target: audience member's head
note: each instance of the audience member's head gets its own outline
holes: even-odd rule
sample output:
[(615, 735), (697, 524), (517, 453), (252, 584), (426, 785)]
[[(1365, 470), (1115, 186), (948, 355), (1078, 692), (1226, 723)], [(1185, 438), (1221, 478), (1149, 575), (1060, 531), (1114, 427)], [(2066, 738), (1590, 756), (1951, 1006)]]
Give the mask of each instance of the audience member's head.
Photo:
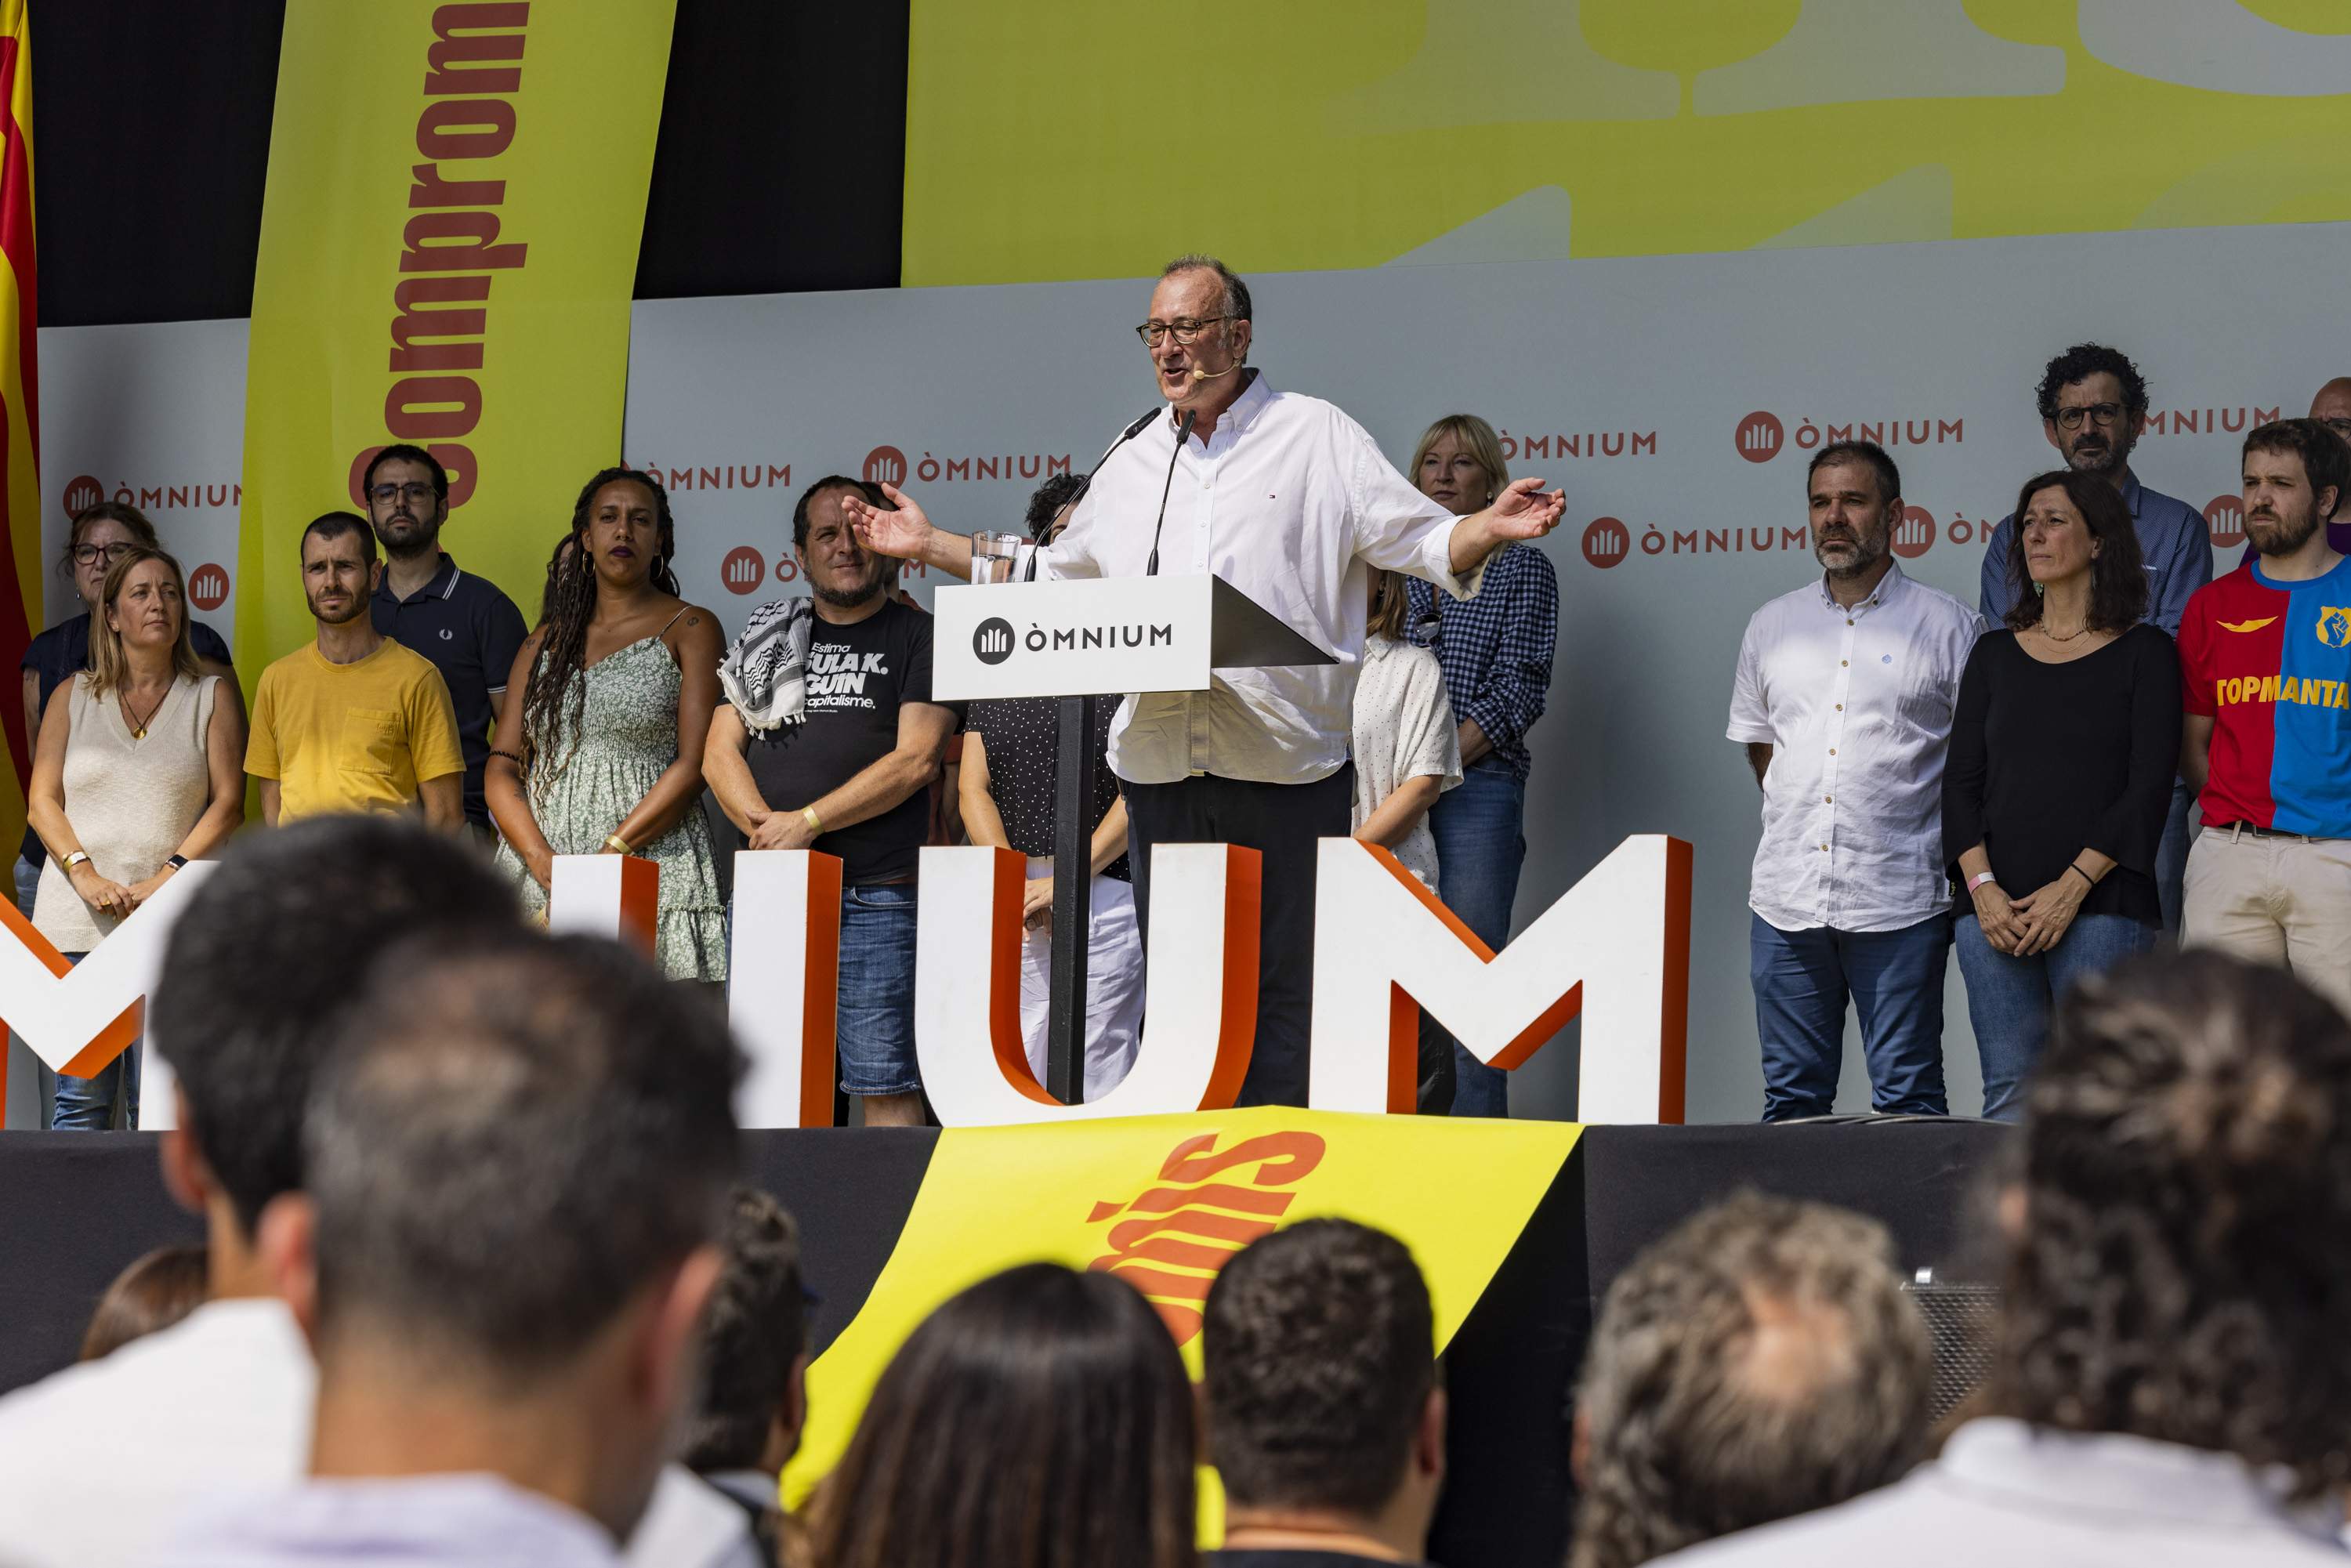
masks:
[(2289, 973), (2200, 950), (2132, 962), (2081, 982), (2059, 1003), (2028, 1103), (2015, 1230), (1991, 1405), (2000, 1414), (2072, 1432), (2124, 1434), (2230, 1454), (2292, 1476), (2305, 1497), (2351, 1483), (2351, 1363), (2342, 1332), (2351, 1312), (2351, 1026), (2341, 1014)]
[(380, 958), (319, 1069), (305, 1127), (306, 1193), (272, 1207), (264, 1242), (317, 1352), (320, 1380), (311, 1465), (319, 1476), (367, 1477), (486, 1471), (569, 1505), (624, 1539), (635, 1524), (697, 1395), (701, 1322), (716, 1281), (737, 1139), (730, 1104), (740, 1058), (715, 1010), (666, 982), (651, 964), (606, 939), (515, 934), (424, 937)]
[(78, 1360), (85, 1362), (99, 1360), (129, 1343), (173, 1325), (188, 1316), (208, 1295), (207, 1249), (202, 1243), (159, 1248), (145, 1254), (125, 1268), (100, 1296), (82, 1342)]
[(911, 1334), (881, 1376), (843, 1459), (819, 1493), (812, 1522), (817, 1568), (1186, 1568), (1196, 1561), (1194, 1398), (1182, 1361), (1164, 1323), (1132, 1287), (1110, 1275), (1037, 1263), (1010, 1270), (971, 1287), (942, 1305)]
[(702, 1397), (684, 1450), (684, 1462), (696, 1472), (752, 1471), (776, 1476), (798, 1448), (805, 1414), (806, 1325), (798, 1232), (790, 1215), (767, 1192), (747, 1185), (734, 1189), (723, 1242), (724, 1266), (705, 1324)]
[(1228, 1536), (1238, 1548), (1253, 1526), (1278, 1521), (1286, 1531), (1362, 1537), (1413, 1560), (1422, 1554), (1444, 1474), (1445, 1401), (1437, 1382), (1432, 1304), (1420, 1271), (1405, 1245), (1384, 1232), (1339, 1218), (1299, 1222), (1252, 1242), (1221, 1270), (1206, 1300), (1203, 1333), (1203, 1397), (1208, 1458), (1219, 1473), (1229, 1504)]
[(1824, 1206), (1743, 1193), (1696, 1215), (1645, 1250), (1610, 1289), (1590, 1344), (1577, 1396), (1575, 1457), (1581, 1496), (1571, 1568), (1629, 1568), (1685, 1546), (1843, 1501), (1898, 1478), (1921, 1453), (1934, 1366), (1925, 1322), (1902, 1294), (1885, 1230), (1870, 1220)]
[(302, 1186), (301, 1121), (313, 1071), (329, 1036), (361, 1002), (360, 983), (368, 955), (406, 934), (428, 930), (456, 935), (520, 929), (519, 908), (508, 885), (468, 846), (413, 821), (382, 815), (325, 817), (235, 840), (194, 893), (171, 934), (146, 1017), (152, 1037), (177, 1076), (178, 1127), (162, 1145), (165, 1180), (183, 1202), (212, 1218), (214, 1294), (256, 1292), (224, 1278), (248, 1260), (258, 1217), (269, 1200)]

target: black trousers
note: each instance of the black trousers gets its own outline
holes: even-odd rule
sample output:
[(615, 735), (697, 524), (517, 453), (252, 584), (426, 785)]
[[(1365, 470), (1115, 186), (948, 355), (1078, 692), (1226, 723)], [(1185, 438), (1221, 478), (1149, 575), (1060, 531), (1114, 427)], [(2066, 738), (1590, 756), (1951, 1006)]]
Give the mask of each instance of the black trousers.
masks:
[[(1326, 779), (1304, 785), (1269, 784), (1204, 775), (1165, 784), (1121, 783), (1130, 819), (1130, 844), (1137, 915), (1147, 946), (1150, 927), (1150, 850), (1160, 843), (1222, 842), (1257, 850), (1262, 856), (1259, 989), (1256, 1035), (1251, 1061), (1239, 1098), (1240, 1104), (1304, 1105), (1307, 1093), (1318, 841), (1350, 833), (1354, 778), (1352, 762)], [(1159, 977), (1163, 983), (1182, 984), (1184, 977)]]

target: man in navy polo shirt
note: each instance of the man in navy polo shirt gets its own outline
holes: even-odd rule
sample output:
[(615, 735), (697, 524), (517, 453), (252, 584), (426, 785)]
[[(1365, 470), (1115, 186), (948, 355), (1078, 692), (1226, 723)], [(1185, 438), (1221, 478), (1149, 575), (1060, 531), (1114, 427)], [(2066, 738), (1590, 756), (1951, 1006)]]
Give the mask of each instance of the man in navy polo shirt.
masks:
[(388, 559), (371, 607), (374, 629), (429, 660), (444, 678), (453, 701), (465, 762), (465, 811), (469, 826), (485, 837), (494, 834), (484, 792), (485, 771), (497, 706), (528, 629), (514, 601), (486, 579), (463, 572), (437, 541), (448, 512), (446, 471), (437, 459), (418, 446), (402, 444), (385, 446), (369, 465), (362, 486), (370, 520)]

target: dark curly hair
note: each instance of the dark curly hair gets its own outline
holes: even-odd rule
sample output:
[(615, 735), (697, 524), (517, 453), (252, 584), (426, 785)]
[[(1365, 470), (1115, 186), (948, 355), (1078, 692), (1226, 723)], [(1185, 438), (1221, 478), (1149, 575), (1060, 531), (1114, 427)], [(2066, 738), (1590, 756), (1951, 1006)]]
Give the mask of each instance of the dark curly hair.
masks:
[(768, 1192), (741, 1184), (733, 1191), (724, 1248), (726, 1263), (708, 1309), (704, 1334), (704, 1394), (687, 1435), (684, 1462), (699, 1474), (758, 1469), (777, 1412), (789, 1394), (794, 1364), (806, 1348), (805, 1312), (798, 1229), (789, 1213)]
[(1062, 508), (1083, 494), (1086, 486), (1086, 476), (1062, 472), (1049, 476), (1032, 494), (1028, 504), (1024, 520), (1026, 530), (1033, 543), (1043, 544), (1053, 520)]
[(2118, 350), (2095, 343), (2083, 343), (2073, 346), (2049, 361), (2036, 390), (2037, 409), (2044, 421), (2054, 421), (2058, 413), (2057, 399), (2061, 390), (2101, 372), (2114, 374), (2121, 387), (2126, 413), (2134, 417), (2147, 410), (2147, 384), (2136, 364)]
[(2043, 603), (2030, 579), (2023, 545), (2023, 517), (2033, 497), (2045, 489), (2062, 489), (2083, 517), (2092, 537), (2101, 546), (2091, 563), (2091, 592), (2087, 625), (2095, 630), (2121, 632), (2144, 618), (2148, 599), (2143, 554), (2130, 513), (2114, 486), (2100, 476), (2070, 470), (2051, 470), (2030, 478), (2021, 489), (2011, 515), (2016, 521), (2009, 549), (2008, 574), (2012, 603), (2003, 621), (2011, 629), (2022, 630), (2043, 620)]
[(1630, 1568), (1681, 1548), (1847, 1500), (1900, 1477), (1925, 1444), (1934, 1364), (1926, 1322), (1902, 1291), (1886, 1231), (1872, 1219), (1823, 1205), (1743, 1191), (1698, 1212), (1642, 1252), (1609, 1288), (1575, 1392), (1577, 1415), (1590, 1440), (1569, 1568)]
[(2299, 1499), (2338, 1495), (2351, 1479), (2351, 1352), (2343, 1332), (2351, 1308), (2351, 1021), (2290, 973), (2205, 950), (2134, 960), (2079, 982), (2057, 1005), (2038, 1078), (2029, 1092), (2018, 1180), (2023, 1221), (2010, 1250), (2003, 1330), (1991, 1391), (1994, 1412), (2069, 1432), (2125, 1434), (2225, 1454), (2291, 1474)]
[[(521, 769), (538, 795), (563, 769), (579, 743), (585, 700), (584, 655), (588, 629), (597, 605), (598, 590), (593, 563), (584, 538), (593, 497), (608, 484), (626, 480), (644, 487), (653, 499), (658, 528), (658, 554), (652, 570), (652, 581), (659, 591), (676, 596), (679, 587), (670, 564), (675, 559), (674, 523), (665, 490), (653, 476), (624, 465), (601, 469), (583, 486), (575, 503), (570, 532), (576, 547), (559, 565), (551, 560), (551, 580), (543, 612), (544, 638), (525, 690)], [(546, 757), (557, 758), (547, 774), (538, 773), (536, 765)]]
[(1432, 1308), (1421, 1271), (1405, 1244), (1384, 1232), (1343, 1219), (1316, 1219), (1275, 1231), (1244, 1247), (1218, 1273), (1206, 1301), (1202, 1335), (1207, 1454), (1235, 1503), (1377, 1515), (1397, 1492), (1437, 1374)]

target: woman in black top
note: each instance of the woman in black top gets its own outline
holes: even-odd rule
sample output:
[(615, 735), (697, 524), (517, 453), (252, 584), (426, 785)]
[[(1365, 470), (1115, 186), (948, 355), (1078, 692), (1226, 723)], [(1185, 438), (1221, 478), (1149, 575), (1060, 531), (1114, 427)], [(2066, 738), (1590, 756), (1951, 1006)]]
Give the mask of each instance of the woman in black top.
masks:
[(2146, 573), (2132, 519), (2116, 489), (2095, 476), (2063, 471), (2040, 475), (2023, 486), (2016, 509), (2019, 545), (2010, 563), (2015, 599), (2004, 630), (1987, 633), (1972, 651), (1960, 685), (1943, 788), (1943, 844), (1973, 909), (1959, 919), (1956, 944), (1982, 1065), (1986, 1116), (2012, 1119), (2055, 998), (2081, 977), (2154, 946), (2161, 921), (2152, 871), (2179, 751), (2182, 719), (2177, 649), (2166, 632), (2139, 621), (2147, 607)]

